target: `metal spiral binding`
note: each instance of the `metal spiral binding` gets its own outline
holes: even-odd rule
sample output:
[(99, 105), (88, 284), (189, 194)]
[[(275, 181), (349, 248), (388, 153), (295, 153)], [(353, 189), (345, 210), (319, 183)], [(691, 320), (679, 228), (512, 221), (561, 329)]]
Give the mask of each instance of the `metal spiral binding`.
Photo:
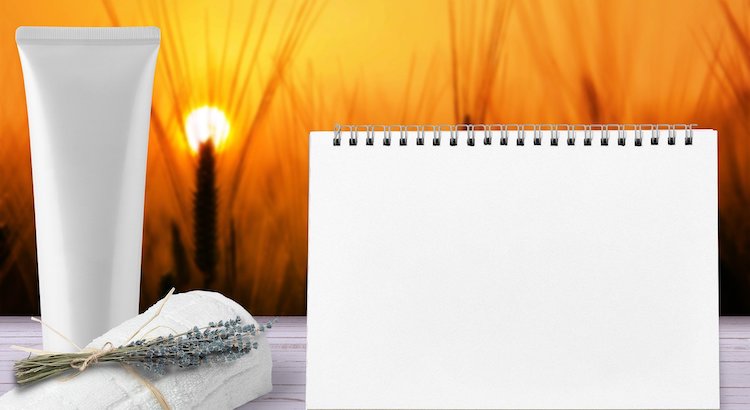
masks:
[(691, 145), (693, 140), (693, 128), (698, 124), (454, 124), (452, 125), (335, 125), (333, 146), (342, 146), (342, 138), (347, 135), (349, 145), (356, 146), (360, 140), (360, 136), (364, 135), (366, 145), (375, 145), (375, 132), (383, 132), (383, 145), (390, 146), (396, 132), (399, 146), (407, 146), (410, 132), (416, 132), (416, 145), (424, 145), (430, 134), (433, 146), (440, 146), (444, 132), (448, 137), (448, 143), (452, 146), (458, 145), (459, 133), (466, 133), (466, 145), (471, 146), (476, 145), (478, 132), (484, 145), (492, 145), (495, 136), (499, 136), (499, 145), (509, 145), (509, 134), (514, 133), (516, 146), (525, 146), (527, 135), (531, 135), (532, 145), (543, 145), (543, 134), (547, 131), (550, 135), (550, 145), (558, 146), (560, 142), (560, 134), (564, 136), (567, 145), (576, 145), (576, 132), (583, 132), (583, 145), (592, 146), (596, 136), (601, 146), (608, 146), (612, 135), (616, 135), (617, 146), (626, 146), (626, 131), (634, 131), (634, 146), (643, 146), (644, 133), (648, 136), (651, 145), (659, 145), (662, 133), (666, 132), (668, 145), (676, 145), (678, 131), (684, 134), (684, 145)]

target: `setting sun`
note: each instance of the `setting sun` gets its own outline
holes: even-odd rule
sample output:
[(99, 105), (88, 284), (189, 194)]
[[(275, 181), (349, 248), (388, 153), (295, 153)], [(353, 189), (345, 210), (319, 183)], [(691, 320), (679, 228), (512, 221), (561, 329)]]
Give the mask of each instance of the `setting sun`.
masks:
[(230, 128), (229, 122), (224, 112), (218, 108), (206, 105), (191, 111), (186, 120), (185, 126), (188, 143), (193, 151), (197, 152), (201, 143), (211, 139), (215, 148), (220, 148), (225, 141), (229, 134)]

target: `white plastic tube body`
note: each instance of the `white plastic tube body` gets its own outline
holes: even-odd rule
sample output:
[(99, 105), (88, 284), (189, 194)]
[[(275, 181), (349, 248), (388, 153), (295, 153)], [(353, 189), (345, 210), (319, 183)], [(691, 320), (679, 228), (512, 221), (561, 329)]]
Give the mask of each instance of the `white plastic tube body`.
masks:
[[(157, 27), (98, 28), (21, 27), (15, 32), (23, 70), (30, 134), (40, 297), (42, 320), (80, 346), (127, 319), (138, 314), (146, 159), (154, 73), (161, 33)], [(43, 349), (54, 351), (76, 351), (71, 344), (48, 328), (43, 327)]]

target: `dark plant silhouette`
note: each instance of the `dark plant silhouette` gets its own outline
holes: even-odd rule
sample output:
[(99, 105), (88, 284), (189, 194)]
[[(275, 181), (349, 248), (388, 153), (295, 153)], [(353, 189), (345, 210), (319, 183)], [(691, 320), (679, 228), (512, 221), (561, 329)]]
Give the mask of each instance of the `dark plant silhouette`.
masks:
[(732, 2), (723, 1), (719, 3), (731, 41), (711, 42), (711, 50), (715, 59), (712, 74), (721, 87), (721, 93), (727, 97), (729, 104), (721, 110), (720, 117), (710, 119), (717, 122), (719, 158), (719, 242), (721, 315), (750, 315), (750, 180), (748, 176), (750, 150), (747, 139), (750, 134), (750, 79), (747, 75), (750, 70), (750, 28), (746, 25), (750, 1)]
[(160, 284), (160, 293), (165, 294), (173, 287), (178, 291), (185, 291), (189, 290), (190, 274), (190, 263), (188, 253), (181, 236), (181, 233), (177, 224), (173, 221), (171, 225), (172, 247), (172, 260), (174, 269), (168, 272), (161, 277)]
[[(17, 239), (15, 233), (8, 224), (0, 223), (0, 289), (7, 293), (0, 298), (0, 311), (6, 314), (36, 314), (39, 310), (39, 296), (36, 278), (33, 280), (24, 279), (28, 277), (23, 275), (21, 266), (18, 262), (18, 257), (14, 255), (14, 243)], [(26, 295), (32, 295), (31, 299)], [(32, 272), (36, 277), (36, 272)]]
[[(8, 227), (4, 224), (0, 224), (0, 268), (4, 267), (9, 263), (11, 250), (10, 245), (9, 231)], [(0, 286), (4, 289), (10, 288), (10, 284), (7, 282), (10, 282), (13, 275), (9, 275), (5, 274), (7, 275), (0, 276)], [(7, 306), (3, 306), (3, 310), (7, 310)]]
[(184, 289), (188, 284), (190, 280), (190, 263), (188, 254), (186, 248), (182, 239), (180, 230), (178, 226), (175, 222), (172, 222), (171, 228), (172, 240), (172, 255), (174, 266), (174, 272), (176, 281), (175, 286), (178, 291)]
[(208, 288), (215, 278), (217, 259), (217, 195), (215, 165), (214, 145), (210, 139), (201, 144), (199, 151), (198, 166), (196, 174), (196, 189), (194, 197), (194, 226), (195, 264), (203, 274), (203, 286)]
[(512, 3), (507, 1), (493, 1), (459, 2), (448, 0), (448, 13), (449, 19), (448, 30), (451, 64), (450, 68), (453, 97), (454, 121), (463, 121), (466, 125), (472, 121), (479, 123), (486, 122), (493, 100), (493, 88), (505, 68), (502, 63), (502, 59)]
[(232, 218), (229, 224), (229, 242), (226, 255), (226, 266), (225, 289), (229, 290), (234, 288), (237, 277), (237, 242), (234, 219)]

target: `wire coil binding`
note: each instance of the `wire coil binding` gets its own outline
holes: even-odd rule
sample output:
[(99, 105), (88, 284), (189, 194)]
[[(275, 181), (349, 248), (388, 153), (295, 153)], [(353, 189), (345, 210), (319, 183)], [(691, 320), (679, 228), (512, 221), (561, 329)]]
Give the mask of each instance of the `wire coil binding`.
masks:
[(396, 136), (399, 146), (408, 146), (410, 133), (416, 133), (416, 145), (426, 145), (425, 141), (431, 139), (433, 147), (441, 145), (444, 133), (448, 138), (449, 145), (454, 146), (459, 145), (459, 136), (465, 135), (465, 143), (469, 146), (475, 146), (478, 138), (485, 145), (493, 145), (497, 136), (500, 145), (508, 145), (512, 134), (515, 138), (515, 145), (522, 146), (526, 144), (527, 136), (531, 136), (531, 143), (536, 146), (543, 145), (545, 135), (549, 134), (549, 145), (558, 146), (562, 136), (567, 145), (576, 145), (577, 133), (583, 132), (583, 145), (591, 147), (596, 139), (601, 146), (609, 146), (611, 140), (619, 146), (625, 146), (627, 142), (627, 132), (633, 131), (635, 146), (643, 146), (644, 135), (648, 137), (651, 145), (659, 145), (662, 135), (666, 133), (667, 145), (677, 145), (678, 133), (683, 135), (685, 145), (693, 145), (693, 128), (698, 124), (470, 124), (400, 125), (337, 125), (334, 128), (333, 146), (342, 146), (342, 138), (347, 137), (349, 145), (355, 146), (359, 143), (360, 137), (364, 135), (365, 145), (375, 145), (375, 133), (382, 133), (383, 137), (382, 144), (389, 147)]

